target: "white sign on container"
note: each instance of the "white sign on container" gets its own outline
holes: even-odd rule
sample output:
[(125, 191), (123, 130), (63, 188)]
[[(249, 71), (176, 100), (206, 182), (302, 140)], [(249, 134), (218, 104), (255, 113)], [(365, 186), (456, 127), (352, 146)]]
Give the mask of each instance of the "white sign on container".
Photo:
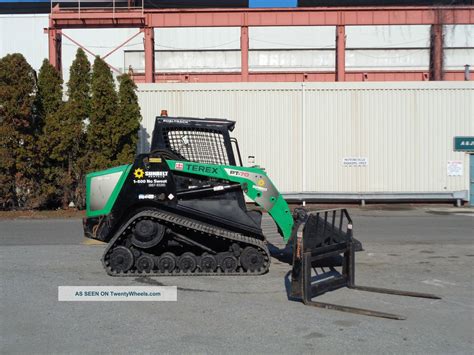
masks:
[(447, 175), (450, 176), (462, 176), (463, 174), (463, 162), (461, 161), (448, 161), (447, 166)]
[(347, 157), (343, 158), (343, 166), (346, 167), (364, 167), (368, 166), (368, 158), (366, 157)]

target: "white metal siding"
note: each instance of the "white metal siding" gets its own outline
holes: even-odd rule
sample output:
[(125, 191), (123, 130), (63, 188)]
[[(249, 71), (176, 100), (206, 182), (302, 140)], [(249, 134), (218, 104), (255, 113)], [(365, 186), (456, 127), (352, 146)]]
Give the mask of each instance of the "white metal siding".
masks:
[(336, 31), (335, 26), (297, 26), (291, 27), (283, 26), (275, 27), (272, 26), (268, 27), (249, 27), (249, 45), (250, 49), (260, 50), (269, 49), (320, 49), (335, 48), (335, 41)]
[(266, 50), (253, 50), (249, 52), (249, 70), (252, 71), (260, 72), (271, 71), (269, 72), (282, 71), (288, 72), (297, 71), (333, 71), (335, 67), (335, 50), (317, 50), (274, 50), (270, 51)]
[(446, 70), (462, 70), (467, 65), (474, 66), (474, 25), (446, 25), (444, 32), (444, 42), (445, 47), (444, 56), (445, 61), (444, 66)]
[(8, 54), (15, 53), (22, 53), (34, 70), (38, 70), (41, 66), (44, 58), (48, 57), (48, 39), (47, 35), (43, 33), (43, 29), (48, 27), (48, 15), (0, 15), (0, 58)]
[(235, 49), (240, 49), (240, 27), (194, 27), (188, 28), (184, 27), (182, 28), (155, 28), (155, 47), (157, 51), (165, 50), (212, 50)]
[[(474, 131), (473, 109), (474, 93), (473, 89), (440, 88), (422, 89), (420, 84), (419, 88), (393, 89), (372, 88), (361, 89), (343, 89), (335, 92), (322, 89), (310, 90), (307, 111), (314, 113), (314, 117), (307, 120), (307, 140), (315, 135), (320, 144), (308, 145), (307, 175), (312, 179), (306, 189), (312, 191), (361, 192), (437, 192), (467, 189), (467, 173), (462, 177), (448, 177), (446, 170), (448, 160), (465, 160), (466, 167), (467, 161), (464, 153), (453, 152), (453, 136), (458, 135), (472, 135)], [(345, 157), (368, 157), (368, 167), (344, 167), (341, 160)]]
[[(250, 155), (256, 156), (256, 163), (264, 166), (280, 190), (286, 192), (342, 192), (353, 193), (376, 192), (440, 192), (468, 190), (468, 155), (453, 151), (453, 137), (457, 135), (474, 135), (474, 84), (467, 82), (419, 83), (304, 83), (245, 83), (223, 84), (140, 84), (138, 94), (144, 119), (143, 125), (151, 136), (155, 117), (163, 109), (167, 109), (170, 116), (219, 117), (237, 120), (234, 136), (238, 138), (244, 161)], [(447, 177), (447, 163), (450, 159), (464, 161), (464, 175), (460, 177)], [(343, 167), (343, 157), (364, 157), (368, 159), (368, 167)]]

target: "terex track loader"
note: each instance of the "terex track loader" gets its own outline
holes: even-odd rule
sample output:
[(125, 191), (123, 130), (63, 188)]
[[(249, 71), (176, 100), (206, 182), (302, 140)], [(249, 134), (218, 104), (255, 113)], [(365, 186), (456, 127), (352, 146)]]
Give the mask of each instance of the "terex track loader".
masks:
[[(345, 208), (309, 213), (302, 209), (291, 210), (262, 167), (243, 167), (237, 141), (229, 135), (236, 123), (230, 120), (157, 117), (152, 138), (150, 153), (137, 155), (133, 164), (88, 174), (86, 179), (87, 207), (84, 229), (87, 237), (108, 243), (102, 261), (107, 273), (112, 276), (163, 275), (258, 275), (268, 271), (271, 258), (261, 226), (262, 211), (247, 209), (244, 194), (273, 218), (283, 239), (293, 244), (292, 296), (300, 299), (309, 304), (349, 311), (338, 306), (312, 302), (311, 297), (343, 286), (354, 287), (354, 243), (351, 220)], [(332, 256), (342, 256), (342, 274), (311, 286), (311, 270), (314, 263)], [(393, 293), (395, 291), (364, 288), (370, 291)], [(365, 310), (381, 317), (388, 315)]]

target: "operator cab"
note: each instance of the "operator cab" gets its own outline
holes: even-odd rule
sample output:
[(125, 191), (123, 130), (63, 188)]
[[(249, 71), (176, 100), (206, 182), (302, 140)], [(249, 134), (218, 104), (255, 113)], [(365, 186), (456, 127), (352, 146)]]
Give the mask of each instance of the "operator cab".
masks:
[(222, 165), (231, 165), (236, 166), (238, 161), (239, 166), (243, 166), (237, 139), (230, 137), (229, 132), (235, 128), (235, 121), (223, 119), (215, 119), (207, 118), (203, 119), (195, 118), (159, 116), (156, 118), (151, 147), (151, 153), (162, 150), (170, 151), (180, 159), (200, 163)]

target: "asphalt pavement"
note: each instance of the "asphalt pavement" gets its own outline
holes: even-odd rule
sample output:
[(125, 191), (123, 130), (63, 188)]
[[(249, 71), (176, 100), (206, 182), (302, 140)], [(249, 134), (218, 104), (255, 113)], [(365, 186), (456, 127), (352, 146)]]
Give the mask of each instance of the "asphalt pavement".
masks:
[[(304, 353), (377, 353), (472, 354), (474, 347), (474, 274), (474, 213), (441, 213), (425, 210), (387, 211), (355, 209), (352, 213), (356, 237), (363, 242), (364, 251), (357, 254), (356, 283), (432, 293), (442, 296), (441, 301), (377, 294), (344, 289), (322, 295), (321, 301), (366, 308), (404, 315), (408, 319), (401, 321), (389, 320), (309, 307), (288, 299), (290, 265), (273, 258), (267, 275), (252, 277), (190, 277), (114, 278), (106, 275), (99, 260), (105, 246), (84, 244), (81, 221), (77, 219), (17, 220), (0, 220), (0, 264), (1, 268), (0, 349), (1, 354), (102, 353), (257, 353), (299, 354)], [(178, 286), (178, 302), (58, 302), (58, 286), (159, 285)], [(284, 246), (271, 220), (265, 216), (263, 226), (270, 242), (278, 247)]]

